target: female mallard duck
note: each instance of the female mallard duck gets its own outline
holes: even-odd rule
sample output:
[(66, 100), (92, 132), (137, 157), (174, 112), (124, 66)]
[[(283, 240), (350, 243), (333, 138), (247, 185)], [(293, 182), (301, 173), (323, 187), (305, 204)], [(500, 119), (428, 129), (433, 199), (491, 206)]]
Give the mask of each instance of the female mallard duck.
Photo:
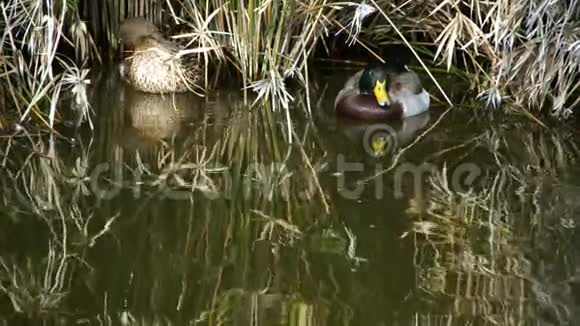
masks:
[(120, 28), (120, 37), (130, 55), (123, 60), (120, 67), (120, 72), (123, 79), (139, 91), (150, 93), (175, 93), (193, 91), (199, 82), (201, 70), (197, 62), (186, 62), (178, 53), (180, 49), (177, 45), (165, 39), (155, 25), (141, 18), (132, 18), (125, 21)]
[(371, 64), (364, 70), (360, 71), (351, 77), (345, 84), (344, 88), (340, 91), (335, 100), (335, 109), (337, 113), (351, 118), (363, 120), (393, 120), (407, 118), (428, 111), (430, 103), (429, 95), (422, 85), (418, 76), (415, 72), (404, 69), (378, 64)]

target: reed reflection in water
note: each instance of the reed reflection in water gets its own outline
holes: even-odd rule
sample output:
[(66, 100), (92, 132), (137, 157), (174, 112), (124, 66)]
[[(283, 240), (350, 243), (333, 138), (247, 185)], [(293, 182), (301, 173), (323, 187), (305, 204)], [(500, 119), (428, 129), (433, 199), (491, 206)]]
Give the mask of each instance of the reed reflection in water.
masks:
[[(580, 192), (577, 164), (580, 151), (574, 134), (567, 131), (547, 131), (522, 121), (467, 120), (464, 113), (454, 111), (435, 125), (443, 110), (435, 106), (430, 114), (403, 123), (370, 125), (336, 119), (331, 110), (336, 77), (320, 78), (310, 91), (317, 112), (308, 117), (303, 93), (296, 97), (292, 129), (294, 142), (290, 145), (285, 116), (243, 103), (243, 94), (226, 90), (199, 97), (145, 95), (132, 90), (106, 74), (94, 89), (95, 133), (83, 128), (76, 144), (45, 134), (2, 139), (1, 205), (0, 235), (0, 310), (3, 324), (17, 324), (25, 319), (57, 323), (168, 325), (198, 324), (273, 325), (483, 325), (573, 325), (578, 316), (579, 208), (575, 199)], [(412, 144), (401, 156), (399, 164), (429, 165), (435, 167), (421, 175), (422, 188), (417, 191), (413, 174), (397, 180), (397, 169), (383, 173), (402, 149)], [(468, 187), (453, 188), (453, 168), (465, 163), (476, 164), (481, 173)], [(341, 171), (340, 161), (361, 164), (359, 170)], [(363, 183), (355, 198), (344, 194)]]

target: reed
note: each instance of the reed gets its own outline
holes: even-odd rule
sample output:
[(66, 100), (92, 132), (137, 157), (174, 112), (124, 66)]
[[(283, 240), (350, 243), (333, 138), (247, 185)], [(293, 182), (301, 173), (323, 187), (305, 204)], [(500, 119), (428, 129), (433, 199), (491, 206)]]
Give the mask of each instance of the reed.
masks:
[[(30, 1), (11, 1), (0, 4), (2, 34), (0, 52), (2, 58), (0, 70), (4, 88), (6, 89), (4, 101), (8, 107), (18, 112), (18, 123), (25, 124), (33, 118), (52, 128), (59, 119), (62, 113), (58, 109), (63, 91), (70, 89), (74, 97), (75, 109), (84, 110), (83, 117), (88, 117), (86, 97), (87, 71), (81, 64), (90, 59), (99, 60), (99, 53), (86, 25), (77, 15), (76, 4), (52, 0), (44, 2)], [(66, 47), (73, 52), (68, 54), (64, 52)]]
[[(392, 36), (395, 30), (403, 31), (405, 37), (425, 53), (425, 58), (433, 59), (435, 64), (444, 66), (449, 72), (459, 68), (466, 71), (472, 81), (472, 86), (479, 98), (489, 107), (498, 108), (503, 104), (509, 110), (543, 111), (559, 118), (568, 118), (579, 103), (578, 93), (580, 85), (578, 77), (580, 65), (577, 59), (578, 47), (578, 27), (580, 14), (578, 1), (556, 1), (549, 4), (542, 1), (474, 1), (457, 3), (453, 1), (428, 2), (390, 1), (378, 0), (371, 3), (384, 9), (395, 24), (390, 24), (381, 19), (375, 19), (360, 33), (360, 40), (379, 45), (402, 43), (401, 39)], [(347, 15), (340, 20), (345, 24), (350, 20)]]
[[(328, 42), (340, 34), (348, 34), (344, 43), (339, 47), (361, 46), (372, 56), (380, 52), (380, 47), (394, 43), (404, 44), (413, 49), (424, 69), (431, 70), (427, 65), (442, 65), (449, 72), (469, 78), (476, 96), (489, 106), (496, 108), (506, 103), (505, 109), (530, 112), (541, 110), (560, 118), (568, 118), (579, 103), (578, 22), (578, 1), (558, 0), (549, 5), (541, 1), (473, 1), (468, 3), (374, 0), (366, 4), (324, 0), (290, 1), (246, 0), (230, 1), (212, 0), (202, 4), (192, 0), (147, 1), (109, 0), (89, 3), (72, 1), (53, 0), (40, 4), (34, 1), (9, 0), (2, 3), (0, 24), (2, 35), (0, 70), (6, 105), (17, 112), (19, 123), (25, 123), (32, 118), (52, 127), (65, 111), (72, 108), (82, 110), (83, 122), (90, 117), (85, 95), (88, 84), (88, 67), (97, 65), (104, 59), (114, 58), (118, 53), (118, 25), (126, 17), (143, 16), (160, 26), (187, 48), (180, 55), (196, 57), (204, 62), (206, 87), (218, 85), (234, 71), (242, 89), (256, 93), (255, 103), (261, 103), (274, 110), (282, 109), (287, 112), (294, 97), (290, 82), (296, 82), (300, 88), (309, 88), (308, 62), (313, 58), (323, 58), (334, 42)], [(291, 130), (291, 119), (287, 113), (287, 133)], [(59, 102), (65, 93), (72, 101)], [(447, 91), (440, 87), (444, 98)]]

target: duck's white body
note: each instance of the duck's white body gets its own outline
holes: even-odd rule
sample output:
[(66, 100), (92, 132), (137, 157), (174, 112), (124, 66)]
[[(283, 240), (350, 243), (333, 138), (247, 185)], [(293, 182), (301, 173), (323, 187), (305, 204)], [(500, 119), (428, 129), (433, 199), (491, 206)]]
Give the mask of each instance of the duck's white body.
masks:
[(388, 91), (391, 101), (402, 105), (404, 118), (415, 116), (425, 112), (429, 110), (430, 102), (430, 95), (422, 86), (418, 75), (412, 71), (408, 71), (393, 77)]

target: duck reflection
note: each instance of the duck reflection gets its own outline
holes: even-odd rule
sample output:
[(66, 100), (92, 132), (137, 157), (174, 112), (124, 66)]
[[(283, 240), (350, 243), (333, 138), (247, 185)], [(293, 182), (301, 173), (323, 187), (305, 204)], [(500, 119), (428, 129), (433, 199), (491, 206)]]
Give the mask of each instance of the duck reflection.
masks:
[[(357, 319), (359, 325), (373, 325), (386, 324), (387, 320), (395, 324), (410, 317), (405, 301), (416, 278), (413, 262), (414, 245), (411, 238), (400, 237), (410, 228), (409, 220), (406, 214), (409, 198), (400, 198), (395, 196), (389, 176), (380, 176), (368, 182), (362, 181), (378, 172), (377, 167), (384, 168), (384, 157), (391, 155), (413, 142), (430, 121), (430, 114), (426, 113), (394, 123), (363, 123), (337, 119), (337, 131), (344, 136), (343, 141), (337, 143), (337, 160), (336, 181), (331, 181), (333, 185), (328, 193), (342, 221), (357, 237), (356, 255), (367, 260), (358, 272), (359, 284), (353, 286), (351, 292), (357, 295), (357, 305), (361, 311)], [(345, 170), (341, 170), (340, 165), (349, 163)], [(346, 157), (344, 162), (340, 163), (340, 156)], [(346, 147), (345, 143), (353, 145)]]
[(352, 142), (362, 144), (362, 149), (369, 155), (373, 157), (379, 157), (390, 153), (394, 153), (399, 149), (411, 143), (417, 136), (419, 131), (426, 127), (430, 120), (430, 114), (427, 112), (420, 115), (407, 118), (399, 122), (389, 123), (362, 123), (357, 121), (347, 120), (337, 120), (337, 128)]
[(125, 86), (122, 98), (122, 102), (125, 109), (125, 123), (124, 142), (125, 147), (146, 151), (155, 150), (160, 145), (177, 137), (186, 121), (190, 121), (197, 118), (196, 115), (200, 115), (199, 104), (199, 100), (195, 95), (187, 93), (162, 95), (152, 94), (148, 94), (136, 91)]

